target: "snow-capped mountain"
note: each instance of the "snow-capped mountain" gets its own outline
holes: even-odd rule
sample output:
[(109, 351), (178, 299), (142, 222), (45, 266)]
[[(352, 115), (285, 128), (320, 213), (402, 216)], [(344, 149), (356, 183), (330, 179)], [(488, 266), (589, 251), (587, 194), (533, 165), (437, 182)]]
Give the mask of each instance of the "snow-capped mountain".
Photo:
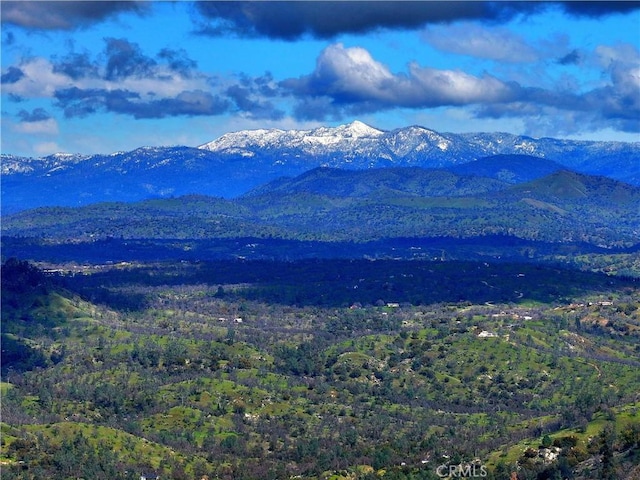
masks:
[(277, 129), (244, 131), (229, 133), (198, 148), (225, 155), (239, 155), (247, 157), (262, 155), (266, 152), (278, 153), (285, 158), (292, 157), (332, 157), (339, 154), (342, 158), (351, 159), (358, 157), (374, 157), (379, 153), (380, 145), (379, 139), (386, 133), (360, 122), (356, 121), (350, 124), (337, 127), (322, 127), (311, 130), (281, 130)]
[(426, 168), (446, 168), (497, 155), (530, 155), (533, 163), (538, 158), (557, 162), (566, 168), (585, 173), (606, 176), (640, 186), (640, 143), (571, 141), (548, 138), (538, 139), (503, 133), (484, 133), (462, 134), (441, 133), (419, 126), (383, 131), (356, 121), (339, 127), (322, 127), (310, 130), (289, 130), (265, 129), (228, 133), (213, 141), (197, 147), (142, 147), (129, 152), (118, 152), (106, 155), (80, 155), (58, 154), (40, 158), (26, 158), (2, 154), (2, 212), (6, 213), (46, 205), (80, 205), (102, 201), (129, 201), (147, 198), (196, 193), (222, 197), (237, 196), (278, 177), (295, 176), (319, 166), (353, 169), (414, 166)]
[(229, 133), (198, 148), (228, 156), (240, 155), (250, 157), (276, 152), (283, 158), (302, 156), (325, 158), (332, 167), (345, 167), (340, 162), (348, 162), (348, 167), (361, 168), (385, 166), (389, 165), (400, 166), (410, 165), (431, 168), (469, 162), (491, 155), (529, 155), (556, 161), (570, 168), (582, 169), (594, 163), (594, 173), (615, 176), (615, 169), (609, 172), (596, 171), (609, 161), (630, 155), (640, 160), (640, 143), (572, 141), (547, 138), (537, 139), (505, 133), (479, 133), (461, 134), (441, 133), (419, 126), (413, 126), (387, 131), (379, 130), (358, 121), (333, 128), (322, 127), (314, 130), (257, 130)]
[(294, 148), (317, 150), (325, 148), (343, 148), (355, 144), (357, 139), (359, 143), (385, 134), (383, 132), (358, 121), (349, 124), (333, 128), (323, 127), (311, 130), (283, 130), (277, 129), (244, 131), (228, 133), (213, 141), (200, 146), (199, 148), (215, 152), (227, 152), (245, 148), (252, 149), (256, 147), (266, 149), (280, 148), (284, 145)]

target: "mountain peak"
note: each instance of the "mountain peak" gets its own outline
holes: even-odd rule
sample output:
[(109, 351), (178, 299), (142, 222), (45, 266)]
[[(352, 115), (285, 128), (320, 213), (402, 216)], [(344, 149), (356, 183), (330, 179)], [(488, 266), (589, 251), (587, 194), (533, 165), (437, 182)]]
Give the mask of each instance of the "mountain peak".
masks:
[(341, 127), (337, 127), (338, 130), (343, 130), (348, 133), (355, 137), (359, 137), (378, 136), (384, 133), (383, 131), (374, 128), (358, 120), (356, 120), (351, 123), (344, 125)]
[(334, 127), (319, 127), (312, 130), (296, 130), (262, 129), (242, 131), (225, 134), (218, 139), (203, 145), (197, 148), (213, 151), (224, 151), (238, 153), (242, 148), (245, 153), (250, 149), (292, 147), (304, 149), (322, 147), (344, 148), (343, 142), (350, 143), (355, 143), (361, 139), (370, 139), (382, 136), (386, 132), (374, 128), (357, 120), (351, 123)]

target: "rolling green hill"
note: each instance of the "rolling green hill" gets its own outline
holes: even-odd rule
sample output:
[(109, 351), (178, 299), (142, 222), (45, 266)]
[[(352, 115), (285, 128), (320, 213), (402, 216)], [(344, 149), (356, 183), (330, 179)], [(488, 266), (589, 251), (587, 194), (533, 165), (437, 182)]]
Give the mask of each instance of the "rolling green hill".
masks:
[(249, 192), (243, 197), (251, 197), (263, 195), (290, 195), (300, 193), (320, 195), (331, 197), (374, 198), (384, 199), (389, 197), (406, 196), (428, 197), (465, 196), (477, 195), (504, 189), (508, 183), (475, 175), (458, 175), (445, 170), (431, 170), (419, 168), (387, 168), (353, 171), (324, 167), (311, 170), (297, 177), (278, 179)]
[(551, 174), (559, 170), (567, 169), (563, 165), (548, 159), (526, 155), (493, 155), (495, 156), (484, 157), (478, 160), (448, 167), (448, 170), (459, 175), (469, 175), (485, 177), (494, 179), (511, 184), (515, 184), (533, 181)]
[[(499, 265), (465, 262), (328, 261), (284, 262), (226, 262), (99, 266), (48, 276), (31, 265), (12, 260), (3, 266), (3, 330), (47, 356), (42, 363), (2, 371), (2, 440), (0, 447), (3, 479), (76, 478), (137, 479), (146, 471), (171, 479), (215, 478), (232, 479), (437, 479), (438, 466), (481, 465), (487, 479), (507, 479), (514, 470), (527, 479), (569, 475), (581, 480), (610, 474), (625, 480), (638, 460), (640, 421), (637, 413), (640, 323), (640, 299), (635, 281), (527, 265)], [(558, 455), (553, 460), (543, 460), (548, 451)]]
[(479, 177), (462, 177), (439, 171), (421, 171), (417, 169), (397, 169), (360, 172), (316, 169), (295, 179), (285, 179), (266, 186), (249, 196), (228, 200), (199, 196), (190, 196), (133, 203), (104, 203), (78, 208), (39, 208), (3, 218), (2, 236), (40, 238), (51, 244), (87, 242), (108, 238), (137, 239), (208, 239), (244, 237), (333, 242), (367, 242), (393, 238), (469, 238), (502, 235), (526, 240), (562, 244), (573, 243), (608, 248), (627, 248), (638, 244), (640, 189), (614, 180), (563, 171), (526, 183), (506, 187), (498, 182)]

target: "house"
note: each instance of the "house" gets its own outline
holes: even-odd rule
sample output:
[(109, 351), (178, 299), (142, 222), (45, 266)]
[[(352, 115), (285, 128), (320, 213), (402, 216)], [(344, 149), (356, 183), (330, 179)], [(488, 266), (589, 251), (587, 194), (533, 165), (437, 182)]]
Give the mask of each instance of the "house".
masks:
[(141, 473), (140, 478), (140, 480), (160, 480), (160, 475), (154, 472), (148, 472), (146, 473)]
[(490, 331), (482, 330), (477, 336), (480, 338), (494, 338), (499, 336), (499, 335), (493, 332), (488, 332)]

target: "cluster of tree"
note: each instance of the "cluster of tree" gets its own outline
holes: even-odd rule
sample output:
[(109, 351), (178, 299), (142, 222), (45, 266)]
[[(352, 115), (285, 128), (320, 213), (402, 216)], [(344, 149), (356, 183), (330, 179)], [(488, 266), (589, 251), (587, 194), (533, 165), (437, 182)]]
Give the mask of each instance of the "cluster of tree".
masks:
[[(43, 353), (65, 348), (57, 360), (5, 374), (9, 386), (3, 390), (3, 421), (12, 427), (1, 453), (10, 460), (7, 469), (18, 478), (64, 478), (76, 460), (92, 464), (76, 474), (91, 478), (126, 478), (133, 471), (154, 469), (171, 478), (260, 478), (317, 477), (328, 470), (356, 475), (356, 466), (367, 466), (358, 478), (393, 478), (436, 478), (435, 463), (446, 454), (451, 464), (469, 461), (519, 441), (568, 427), (586, 428), (592, 418), (635, 401), (639, 365), (637, 292), (633, 282), (523, 265), (491, 265), (467, 263), (309, 261), (297, 263), (231, 262), (145, 266), (68, 277), (63, 290), (51, 282), (43, 300), (36, 305), (28, 294), (17, 296), (17, 310), (27, 313), (37, 309), (68, 315), (55, 329), (24, 329), (19, 332)], [(572, 297), (551, 304), (432, 302), (429, 291), (415, 304), (382, 301), (357, 305), (343, 301), (343, 294), (376, 285), (386, 295), (440, 288), (435, 280), (460, 289), (485, 282), (500, 290), (501, 278), (534, 288), (557, 281), (556, 292)], [(298, 283), (298, 301), (274, 301), (271, 290)], [(613, 444), (616, 453), (638, 449), (635, 429)], [(106, 304), (86, 303), (101, 290), (144, 300), (119, 304), (117, 295), (100, 297)], [(128, 448), (114, 447), (114, 432), (128, 433)], [(76, 425), (74, 433), (60, 426), (57, 436), (47, 435), (47, 425)], [(607, 317), (617, 327), (601, 331), (594, 326)], [(109, 446), (113, 449), (101, 462), (92, 459)], [(151, 445), (171, 449), (142, 454)], [(84, 425), (92, 425), (92, 434), (77, 435)], [(531, 462), (531, 476), (541, 473), (539, 465)], [(134, 460), (123, 451), (139, 452)], [(45, 436), (34, 444), (37, 431)], [(71, 291), (85, 295), (82, 302)]]
[(376, 260), (315, 259), (292, 262), (235, 260), (170, 264), (164, 263), (140, 267), (116, 268), (87, 276), (74, 276), (65, 280), (68, 286), (98, 301), (106, 302), (114, 308), (139, 309), (144, 305), (144, 295), (129, 285), (196, 284), (242, 286), (223, 289), (230, 298), (302, 306), (348, 307), (355, 304), (374, 305), (379, 302), (419, 305), (443, 302), (468, 302), (481, 304), (487, 302), (567, 302), (577, 292), (597, 291), (614, 286), (620, 289), (637, 285), (635, 278), (614, 278), (600, 274), (531, 264), (494, 262), (443, 261), (431, 262), (400, 260)]

